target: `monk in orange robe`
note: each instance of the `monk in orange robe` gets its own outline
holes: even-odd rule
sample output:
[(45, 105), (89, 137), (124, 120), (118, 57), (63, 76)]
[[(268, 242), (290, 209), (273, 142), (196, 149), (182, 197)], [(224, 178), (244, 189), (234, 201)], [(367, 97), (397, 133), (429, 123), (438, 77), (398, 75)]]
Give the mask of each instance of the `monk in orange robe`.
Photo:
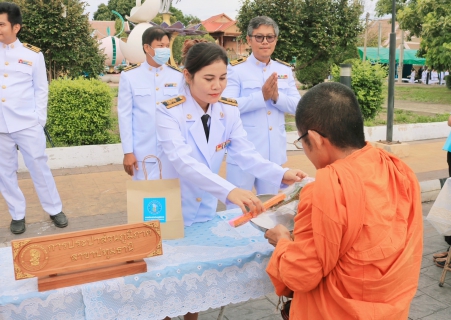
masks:
[(290, 311), (290, 320), (307, 319), (373, 319), (394, 320), (407, 319), (411, 302), (417, 290), (423, 249), (422, 238), (423, 233), (422, 214), (419, 185), (413, 171), (397, 157), (372, 146), (364, 140), (363, 121), (357, 100), (350, 89), (338, 83), (323, 83), (312, 88), (299, 102), (296, 113), (296, 125), (301, 137), (295, 144), (302, 143), (305, 153), (317, 169), (316, 180), (302, 188), (293, 235), (283, 226), (279, 225), (264, 234), (276, 248), (266, 268), (278, 296), (293, 296)]

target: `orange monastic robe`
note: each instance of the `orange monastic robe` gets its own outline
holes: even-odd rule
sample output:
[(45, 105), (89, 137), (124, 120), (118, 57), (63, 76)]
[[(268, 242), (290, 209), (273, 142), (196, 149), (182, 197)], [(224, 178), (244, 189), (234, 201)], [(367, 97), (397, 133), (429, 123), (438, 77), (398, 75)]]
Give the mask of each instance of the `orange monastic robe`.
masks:
[(373, 319), (394, 320), (407, 319), (411, 301), (417, 291), (422, 255), (422, 211), (419, 185), (413, 171), (396, 157), (367, 143), (365, 147), (326, 167), (317, 171), (316, 181), (306, 186), (302, 191), (297, 215), (295, 219), (294, 242), (284, 239), (279, 241), (268, 265), (267, 270), (278, 295), (288, 295), (292, 290), (294, 294), (290, 312), (290, 320), (307, 319)]

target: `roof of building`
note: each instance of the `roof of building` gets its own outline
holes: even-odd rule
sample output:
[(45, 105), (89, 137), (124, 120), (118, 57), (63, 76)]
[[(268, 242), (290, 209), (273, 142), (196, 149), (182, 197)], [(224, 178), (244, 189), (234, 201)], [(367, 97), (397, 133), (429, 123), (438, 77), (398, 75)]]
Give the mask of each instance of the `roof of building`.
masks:
[(227, 16), (227, 15), (223, 13), (211, 17), (203, 21), (202, 20), (202, 24), (209, 33), (221, 32), (225, 32), (227, 29), (236, 24), (236, 21)]

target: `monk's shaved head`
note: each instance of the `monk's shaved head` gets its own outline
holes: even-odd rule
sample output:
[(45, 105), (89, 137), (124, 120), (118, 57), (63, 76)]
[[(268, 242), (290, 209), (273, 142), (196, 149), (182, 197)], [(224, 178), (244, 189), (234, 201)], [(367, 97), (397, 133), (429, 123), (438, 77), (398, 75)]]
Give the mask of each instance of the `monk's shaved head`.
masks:
[[(352, 90), (342, 84), (334, 82), (329, 82), (317, 85), (308, 91), (301, 99), (298, 104), (295, 116), (296, 124), (298, 130), (300, 134), (304, 134), (309, 130), (313, 130), (328, 138), (331, 144), (340, 149), (357, 148), (359, 149), (365, 146), (363, 119), (361, 111), (357, 100)], [(307, 145), (311, 145), (307, 134), (304, 141)]]

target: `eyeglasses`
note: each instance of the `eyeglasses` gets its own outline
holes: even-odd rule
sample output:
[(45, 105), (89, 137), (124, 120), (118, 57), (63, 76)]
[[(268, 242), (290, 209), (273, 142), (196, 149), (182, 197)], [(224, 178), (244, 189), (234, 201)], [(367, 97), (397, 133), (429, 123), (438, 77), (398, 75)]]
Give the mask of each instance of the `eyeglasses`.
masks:
[(254, 38), (258, 43), (262, 43), (266, 37), (267, 42), (270, 43), (274, 42), (277, 37), (276, 35), (265, 35), (267, 36), (259, 35), (249, 35), (249, 37), (254, 37)]
[(301, 139), (307, 136), (309, 130), (317, 132), (320, 135), (325, 138), (327, 136), (321, 133), (316, 130), (308, 129), (305, 134), (301, 135), (298, 139), (293, 142), (293, 143), (297, 149), (303, 149), (303, 148), (302, 144)]

